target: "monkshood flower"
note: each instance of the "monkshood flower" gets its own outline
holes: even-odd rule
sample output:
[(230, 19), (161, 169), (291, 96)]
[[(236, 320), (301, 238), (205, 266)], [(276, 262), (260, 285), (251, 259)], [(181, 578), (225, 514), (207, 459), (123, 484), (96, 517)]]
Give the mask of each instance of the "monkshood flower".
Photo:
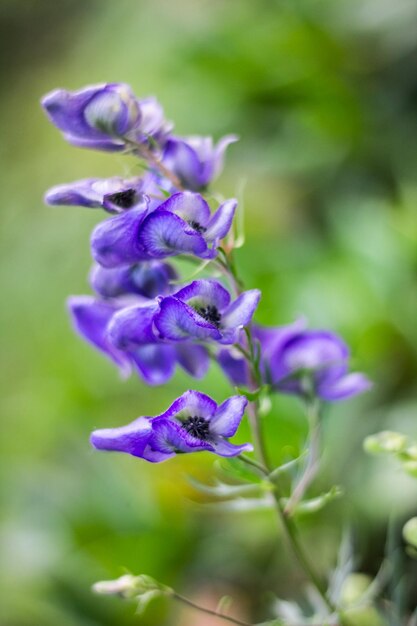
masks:
[(295, 333), (291, 327), (289, 334), (280, 337), (269, 352), (266, 362), (269, 380), (275, 390), (301, 395), (314, 395), (325, 401), (334, 401), (343, 400), (368, 390), (371, 386), (369, 379), (361, 373), (348, 373), (349, 349), (342, 339), (332, 332), (321, 330), (300, 330)]
[[(271, 385), (273, 390), (307, 397), (314, 395), (328, 402), (343, 400), (368, 390), (372, 384), (362, 373), (348, 373), (349, 349), (340, 337), (328, 331), (306, 329), (305, 320), (298, 320), (293, 324), (281, 327), (271, 328), (257, 326), (253, 327), (253, 335), (260, 343), (261, 351), (260, 368), (264, 382)], [(221, 350), (217, 356), (218, 362), (234, 385), (251, 385), (250, 371), (246, 361), (237, 351), (232, 348)]]
[(124, 150), (125, 146), (125, 136), (140, 125), (141, 119), (141, 111), (140, 104), (128, 85), (121, 83), (105, 83), (97, 85), (89, 86), (78, 91), (70, 92), (63, 89), (54, 90), (43, 97), (42, 104), (49, 118), (63, 133), (65, 139), (70, 143), (77, 146), (110, 151)]
[(154, 324), (162, 338), (172, 341), (182, 341), (188, 338), (203, 340), (212, 340), (227, 344), (233, 343), (238, 339), (239, 330), (250, 323), (262, 293), (257, 289), (245, 291), (232, 302), (229, 292), (216, 280), (204, 279), (194, 281), (170, 296), (165, 297), (160, 300), (160, 309), (154, 318)]
[(166, 262), (158, 261), (151, 261), (113, 268), (105, 268), (99, 265), (95, 265), (90, 274), (90, 283), (95, 292), (104, 298), (114, 298), (128, 294), (137, 294), (146, 298), (154, 298), (160, 295), (167, 295), (172, 291), (170, 281), (177, 279), (178, 275), (174, 268)]
[(213, 141), (211, 137), (192, 136), (183, 138), (179, 137), (170, 137), (166, 144), (163, 157), (164, 164), (179, 178), (186, 188), (195, 191), (199, 191), (204, 189), (222, 172), (225, 151), (230, 144), (238, 141), (238, 137), (234, 135), (227, 135), (220, 140), (217, 145), (213, 145)]
[(128, 85), (121, 83), (106, 83), (87, 87), (73, 93), (59, 88), (47, 94), (42, 100), (42, 104), (49, 118), (62, 132), (68, 142), (77, 146), (109, 151), (117, 151), (124, 150), (128, 142), (147, 144), (151, 148), (163, 146), (172, 129), (172, 125), (165, 120), (163, 110), (159, 102), (153, 97), (137, 99)]
[(57, 185), (48, 190), (44, 199), (47, 204), (55, 206), (66, 205), (82, 206), (89, 208), (102, 208), (111, 213), (120, 213), (139, 206), (143, 206), (148, 202), (148, 198), (145, 194), (144, 188), (145, 188), (142, 178), (123, 179), (119, 177), (113, 177), (106, 179), (91, 178), (75, 181), (71, 183)]
[(151, 462), (162, 462), (180, 453), (209, 451), (225, 457), (232, 457), (253, 449), (252, 445), (248, 443), (237, 445), (231, 443), (227, 440), (235, 434), (243, 416), (248, 400), (243, 396), (232, 396), (220, 405), (208, 396), (202, 393), (190, 390), (174, 401), (167, 411), (153, 418), (141, 417), (124, 427), (97, 430), (92, 433), (90, 440), (94, 447), (101, 450), (124, 452)]
[(209, 364), (208, 354), (204, 347), (187, 343), (175, 346), (159, 342), (152, 330), (152, 320), (156, 309), (153, 300), (149, 306), (149, 301), (143, 299), (141, 309), (141, 332), (140, 340), (133, 346), (128, 343), (115, 345), (109, 338), (108, 330), (112, 320), (117, 313), (126, 306), (126, 301), (102, 301), (89, 296), (74, 296), (68, 299), (68, 306), (75, 330), (87, 341), (113, 361), (120, 368), (122, 375), (127, 376), (136, 371), (149, 385), (159, 385), (165, 383), (173, 376), (177, 363), (191, 375), (197, 378), (203, 377), (207, 371)]
[(191, 254), (201, 258), (215, 258), (218, 244), (227, 234), (231, 227), (237, 203), (234, 199), (226, 200), (212, 215), (208, 205), (201, 195), (189, 191), (174, 194), (154, 210), (132, 210), (111, 218), (97, 225), (92, 234), (91, 241), (92, 255), (99, 264), (105, 267), (114, 267), (143, 260), (160, 259), (180, 254)]

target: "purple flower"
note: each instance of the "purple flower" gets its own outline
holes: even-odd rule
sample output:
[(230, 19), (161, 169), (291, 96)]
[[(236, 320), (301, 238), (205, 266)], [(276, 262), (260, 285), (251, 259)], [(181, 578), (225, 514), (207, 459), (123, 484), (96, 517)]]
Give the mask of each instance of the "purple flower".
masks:
[(146, 142), (150, 137), (152, 141), (150, 145), (152, 147), (155, 142), (160, 146), (164, 145), (173, 128), (173, 124), (165, 119), (163, 109), (158, 100), (154, 97), (147, 97), (139, 101), (141, 116), (140, 124), (133, 132), (133, 138), (139, 142)]
[[(346, 344), (335, 334), (328, 331), (302, 329), (298, 323), (291, 326), (280, 328), (269, 346), (264, 359), (264, 366), (268, 380), (275, 390), (304, 396), (315, 395), (326, 401), (335, 401), (342, 400), (368, 390), (372, 384), (362, 373), (348, 373), (349, 350)], [(273, 329), (269, 329), (269, 333), (274, 335)], [(260, 340), (265, 344), (265, 338)]]
[(125, 179), (117, 177), (106, 179), (99, 179), (95, 178), (85, 179), (66, 184), (57, 185), (48, 190), (45, 196), (45, 202), (50, 205), (69, 205), (82, 206), (90, 208), (102, 208), (111, 213), (120, 213), (133, 208), (140, 206), (144, 208), (148, 200), (147, 196), (144, 193), (144, 187), (143, 180), (139, 178)]
[(134, 369), (149, 385), (157, 385), (165, 383), (173, 376), (176, 363), (182, 366), (188, 373), (197, 378), (203, 377), (208, 369), (209, 362), (207, 352), (202, 346), (195, 346), (188, 343), (181, 346), (173, 346), (169, 344), (160, 342), (153, 332), (152, 327), (152, 320), (158, 305), (153, 301), (143, 300), (140, 313), (137, 317), (140, 321), (141, 327), (134, 347), (129, 341), (113, 343), (109, 331), (112, 321), (120, 310), (127, 310), (125, 301), (102, 301), (89, 296), (72, 296), (68, 302), (69, 309), (75, 329), (80, 335), (114, 362), (120, 369), (124, 376), (128, 376)]
[(77, 146), (112, 151), (123, 150), (125, 146), (124, 137), (134, 129), (138, 127), (141, 121), (141, 111), (139, 103), (128, 85), (121, 83), (105, 83), (86, 87), (73, 93), (59, 88), (47, 94), (42, 100), (42, 104), (46, 111), (49, 118), (63, 133), (65, 138), (68, 142)]
[(243, 452), (253, 450), (251, 444), (234, 445), (227, 440), (235, 434), (243, 416), (248, 400), (242, 396), (232, 396), (220, 405), (206, 395), (190, 389), (173, 402), (167, 411), (154, 418), (141, 417), (130, 424), (120, 428), (95, 430), (92, 434), (90, 441), (96, 449), (124, 452), (151, 462), (159, 462), (169, 459), (177, 453), (184, 453), (202, 451), (209, 451), (225, 457), (237, 456)]
[[(264, 383), (270, 384), (275, 391), (305, 396), (314, 394), (326, 401), (342, 400), (370, 389), (371, 383), (362, 373), (348, 373), (349, 350), (344, 342), (336, 335), (330, 332), (306, 329), (305, 321), (301, 319), (290, 325), (281, 327), (253, 326), (253, 337), (259, 341), (261, 350), (260, 369)], [(217, 355), (218, 363), (234, 385), (251, 385), (250, 369), (245, 358), (233, 348), (222, 348)]]
[(160, 302), (160, 309), (154, 317), (154, 323), (161, 337), (174, 341), (182, 341), (188, 338), (203, 340), (213, 340), (228, 344), (235, 343), (240, 329), (250, 323), (260, 298), (260, 291), (255, 289), (244, 292), (231, 303), (230, 293), (216, 280), (203, 279), (194, 281), (171, 296), (163, 297)]
[(190, 192), (182, 192), (173, 195), (155, 209), (146, 213), (142, 211), (135, 214), (131, 211), (107, 220), (98, 225), (93, 231), (91, 241), (93, 258), (103, 267), (115, 267), (119, 265), (143, 260), (160, 259), (180, 254), (191, 254), (203, 258), (213, 258), (217, 253), (216, 249), (220, 240), (226, 236), (230, 229), (237, 203), (234, 199), (225, 201), (212, 215), (208, 205), (201, 195)]
[(178, 275), (173, 267), (167, 263), (159, 261), (152, 261), (148, 262), (143, 262), (131, 265), (108, 269), (96, 264), (90, 274), (90, 282), (92, 287), (96, 293), (104, 298), (113, 298), (128, 294), (136, 294), (148, 298), (154, 298), (160, 295), (166, 295), (171, 292), (170, 281), (177, 279)]
[(190, 136), (185, 138), (175, 137), (168, 138), (163, 157), (164, 164), (179, 178), (186, 188), (195, 191), (203, 190), (220, 174), (223, 168), (224, 153), (228, 146), (238, 140), (238, 137), (234, 135), (227, 135), (220, 140), (215, 147), (211, 137)]

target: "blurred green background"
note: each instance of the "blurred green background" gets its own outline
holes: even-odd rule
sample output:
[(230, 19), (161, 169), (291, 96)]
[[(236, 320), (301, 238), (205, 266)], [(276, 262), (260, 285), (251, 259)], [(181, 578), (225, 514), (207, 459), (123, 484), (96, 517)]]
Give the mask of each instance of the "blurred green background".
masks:
[[(128, 81), (138, 95), (157, 95), (179, 134), (239, 134), (242, 140), (229, 150), (226, 170), (216, 186), (225, 195), (239, 194), (245, 184), (246, 244), (236, 258), (248, 287), (260, 287), (264, 293), (256, 319), (262, 323), (285, 324), (305, 314), (313, 327), (328, 327), (342, 334), (352, 347), (354, 368), (366, 371), (376, 383), (372, 393), (333, 408), (325, 423), (325, 466), (313, 494), (335, 483), (343, 485), (347, 495), (301, 526), (319, 570), (333, 566), (343, 527), (351, 520), (355, 534), (359, 569), (374, 574), (383, 551), (387, 515), (394, 509), (400, 520), (417, 513), (417, 482), (404, 476), (391, 461), (367, 458), (362, 450), (363, 436), (387, 427), (417, 436), (417, 4), (412, 0), (211, 0), (4, 0), (0, 3), (1, 123), (3, 127), (0, 149), (2, 336), (0, 503), (0, 626), (203, 625), (202, 619), (156, 601), (143, 618), (136, 616), (132, 605), (90, 594), (93, 581), (119, 576), (127, 570), (149, 574), (206, 603), (226, 592), (237, 597), (236, 610), (255, 622), (271, 616), (274, 596), (298, 598), (302, 577), (277, 535), (272, 513), (226, 513), (202, 506), (201, 497), (187, 483), (187, 474), (209, 481), (214, 457), (203, 454), (180, 458), (154, 467), (130, 457), (92, 453), (87, 439), (92, 428), (121, 425), (140, 415), (159, 413), (191, 384), (222, 401), (230, 391), (214, 366), (203, 383), (191, 381), (181, 373), (164, 389), (150, 389), (137, 379), (122, 382), (113, 366), (73, 334), (63, 305), (68, 294), (88, 293), (89, 231), (103, 215), (78, 208), (47, 208), (41, 196), (52, 185), (90, 176), (123, 175), (129, 165), (120, 157), (70, 147), (46, 120), (38, 99), (54, 87), (73, 89), (101, 81)], [(270, 452), (277, 459), (301, 446), (307, 427), (296, 399), (275, 398), (274, 409), (265, 424)], [(238, 435), (243, 441), (248, 433), (246, 424)]]

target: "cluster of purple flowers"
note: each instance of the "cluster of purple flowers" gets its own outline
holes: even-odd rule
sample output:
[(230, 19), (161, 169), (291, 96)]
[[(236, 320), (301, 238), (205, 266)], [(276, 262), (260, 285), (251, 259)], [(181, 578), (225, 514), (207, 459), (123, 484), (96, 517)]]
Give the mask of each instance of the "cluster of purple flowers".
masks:
[[(261, 293), (255, 289), (231, 294), (219, 280), (206, 278), (179, 285), (180, 277), (168, 258), (186, 255), (216, 262), (221, 242), (230, 233), (237, 204), (236, 199), (228, 199), (212, 210), (202, 194), (221, 171), (226, 147), (237, 139), (234, 135), (225, 136), (215, 147), (210, 137), (179, 137), (172, 134), (173, 126), (165, 120), (162, 107), (155, 98), (137, 99), (127, 84), (103, 84), (72, 92), (56, 90), (44, 97), (43, 105), (50, 119), (62, 132), (66, 140), (77, 146), (109, 151), (125, 151), (144, 159), (149, 167), (144, 177), (99, 179), (90, 178), (54, 187), (46, 193), (46, 203), (53, 205), (73, 205), (103, 209), (111, 215), (94, 228), (91, 238), (91, 251), (95, 264), (90, 274), (90, 284), (96, 296), (74, 296), (69, 299), (69, 309), (75, 328), (81, 336), (112, 360), (126, 376), (134, 370), (151, 386), (168, 382), (178, 365), (196, 378), (202, 378), (208, 369), (210, 356), (214, 356), (233, 384), (251, 389), (258, 385), (268, 385), (274, 391), (331, 401), (347, 398), (369, 388), (369, 382), (362, 374), (348, 374), (348, 348), (337, 336), (329, 332), (307, 330), (302, 322), (279, 328), (262, 328), (251, 323)], [(244, 395), (231, 397), (219, 406), (209, 397), (196, 391), (188, 391), (175, 401), (166, 412), (154, 418), (140, 417), (126, 427), (94, 431), (91, 441), (96, 448), (126, 452), (153, 462), (162, 461), (180, 452), (207, 450), (223, 456), (234, 456), (251, 449), (250, 443), (237, 446), (227, 440), (235, 434), (248, 403)], [(248, 328), (258, 349), (258, 380), (254, 380), (245, 332)]]

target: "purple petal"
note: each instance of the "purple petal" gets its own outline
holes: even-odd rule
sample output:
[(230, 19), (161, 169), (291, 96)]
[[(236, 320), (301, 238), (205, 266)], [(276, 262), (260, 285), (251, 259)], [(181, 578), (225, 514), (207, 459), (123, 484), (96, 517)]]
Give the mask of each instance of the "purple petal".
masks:
[(214, 306), (220, 313), (230, 304), (230, 294), (217, 280), (204, 279), (191, 282), (190, 284), (182, 288), (173, 294), (178, 299), (184, 301), (194, 307), (201, 307)]
[(253, 447), (250, 443), (246, 443), (241, 445), (236, 445), (229, 442), (219, 437), (213, 444), (214, 452), (219, 455), (225, 457), (232, 457), (240, 455), (243, 452), (249, 452), (253, 451)]
[(138, 178), (129, 179), (125, 180), (119, 177), (113, 177), (106, 179), (100, 179), (94, 178), (78, 180), (70, 183), (56, 186), (50, 189), (45, 196), (45, 203), (52, 205), (69, 205), (84, 206), (90, 208), (97, 208), (102, 207), (113, 213), (117, 213), (127, 209), (140, 205), (146, 209), (147, 200), (142, 191), (142, 181)]
[(74, 92), (70, 92), (60, 89), (51, 92), (42, 99), (42, 104), (51, 120), (63, 133), (65, 138), (71, 143), (79, 146), (113, 151), (124, 149), (125, 143), (120, 137), (139, 122), (140, 114), (136, 99), (128, 86), (124, 84), (99, 84)]
[(261, 292), (255, 288), (254, 290), (244, 291), (224, 312), (222, 318), (222, 326), (225, 328), (237, 328), (245, 326), (250, 323), (261, 296)]
[(176, 357), (174, 347), (167, 345), (153, 344), (137, 347), (135, 351), (130, 353), (131, 358), (134, 364), (146, 383), (150, 385), (161, 385), (169, 381), (172, 377), (175, 371)]
[(158, 420), (162, 418), (167, 419), (177, 418), (180, 419), (185, 419), (191, 416), (198, 416), (208, 420), (212, 418), (217, 409), (217, 405), (208, 395), (192, 390), (188, 390), (173, 402), (171, 406), (163, 413), (155, 418), (153, 419)]
[(197, 345), (189, 343), (178, 343), (175, 347), (178, 362), (190, 375), (196, 378), (203, 378), (207, 372), (210, 360), (207, 350), (204, 346)]
[(213, 445), (206, 441), (194, 437), (181, 426), (175, 422), (165, 419), (158, 419), (152, 422), (152, 435), (150, 444), (153, 449), (164, 454), (169, 454), (173, 452), (193, 452), (206, 450), (213, 451)]
[(91, 244), (92, 254), (95, 260), (101, 265), (108, 268), (116, 267), (120, 265), (136, 262), (143, 259), (142, 253), (138, 246), (138, 234), (143, 220), (147, 213), (147, 209), (137, 208), (126, 212), (106, 220), (98, 224), (93, 231), (91, 238)]
[(157, 261), (143, 262), (137, 264), (115, 268), (104, 268), (98, 264), (94, 266), (90, 274), (90, 283), (92, 287), (97, 293), (106, 298), (111, 298), (126, 294), (137, 294), (149, 298), (154, 298), (159, 295), (167, 295), (170, 291), (170, 281), (178, 278), (176, 271), (170, 264)]
[(318, 382), (328, 383), (338, 379), (347, 372), (347, 360), (349, 356), (349, 350), (345, 343), (335, 334), (327, 331), (311, 330), (306, 330), (291, 338), (276, 348), (270, 358), (270, 368), (273, 382), (277, 382), (281, 379), (304, 370), (316, 371), (315, 377)]
[(96, 430), (91, 434), (90, 441), (95, 449), (124, 452), (140, 458), (143, 454), (144, 450), (148, 443), (152, 433), (152, 429), (150, 421), (144, 417), (140, 417), (128, 425), (122, 427)]
[(242, 419), (248, 400), (243, 396), (232, 396), (220, 405), (210, 422), (210, 432), (216, 435), (220, 435), (226, 437), (230, 437), (234, 435)]
[(93, 185), (98, 180), (90, 178), (81, 180), (66, 184), (57, 185), (48, 190), (44, 198), (46, 204), (53, 205), (69, 205), (82, 206), (90, 208), (99, 208), (102, 204), (102, 196)]
[(224, 348), (220, 350), (217, 355), (217, 360), (220, 366), (233, 384), (239, 386), (244, 385), (248, 385), (250, 381), (250, 371), (246, 359), (236, 350)]
[(177, 193), (168, 198), (159, 208), (173, 213), (177, 215), (190, 225), (195, 228), (200, 226), (205, 227), (211, 216), (210, 209), (207, 203), (201, 195), (197, 193), (193, 193), (189, 191), (184, 191), (186, 192)]
[(186, 142), (176, 138), (170, 138), (167, 142), (164, 153), (163, 161), (167, 168), (171, 170), (184, 184), (184, 186), (194, 191), (197, 191), (205, 187), (208, 181), (203, 170), (203, 166), (200, 162), (196, 153)]
[(208, 250), (207, 245), (202, 236), (177, 215), (168, 211), (163, 210), (159, 207), (145, 219), (142, 225), (139, 236), (139, 242), (144, 252), (144, 258), (162, 258), (178, 254), (193, 254), (202, 258), (208, 258), (214, 255)]
[(152, 328), (154, 317), (159, 309), (159, 304), (152, 302), (147, 305), (132, 306), (126, 307), (118, 311), (112, 318), (107, 329), (107, 334), (109, 342), (116, 348), (120, 350), (135, 350), (137, 346), (155, 343), (156, 338)]
[(212, 324), (196, 313), (194, 309), (176, 298), (168, 296), (161, 301), (160, 306), (160, 312), (155, 315), (154, 323), (162, 338), (174, 341), (180, 341), (192, 337), (203, 340), (214, 339), (220, 339), (221, 335), (218, 329)]
[(176, 452), (165, 453), (157, 451), (152, 449), (149, 444), (145, 449), (143, 453), (142, 458), (152, 463), (159, 463), (168, 460), (176, 455)]
[(334, 401), (343, 400), (366, 391), (372, 387), (371, 381), (364, 375), (360, 373), (350, 373), (332, 382), (324, 384), (320, 384), (318, 387), (318, 395), (325, 400), (330, 401)]
[(93, 297), (85, 296), (73, 296), (68, 299), (68, 306), (75, 329), (81, 336), (101, 351), (118, 365), (126, 375), (130, 373), (130, 363), (128, 357), (110, 343), (107, 337), (107, 328), (110, 321), (119, 308), (115, 305), (104, 302), (97, 301)]
[(230, 199), (223, 203), (217, 210), (208, 223), (203, 237), (209, 242), (222, 239), (227, 235), (231, 227), (237, 205), (237, 201), (234, 199)]

